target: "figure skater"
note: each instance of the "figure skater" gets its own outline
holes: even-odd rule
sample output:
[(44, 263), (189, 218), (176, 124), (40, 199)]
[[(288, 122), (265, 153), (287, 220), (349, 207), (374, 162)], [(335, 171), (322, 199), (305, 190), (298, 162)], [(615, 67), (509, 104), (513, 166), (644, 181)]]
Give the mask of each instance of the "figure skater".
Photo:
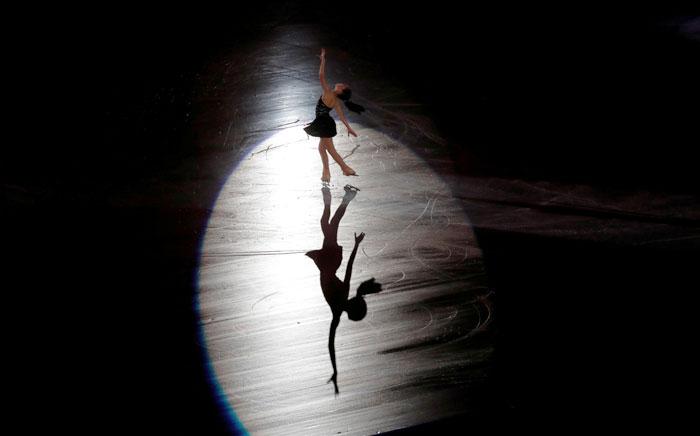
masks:
[(330, 115), (330, 111), (335, 109), (347, 129), (348, 135), (358, 136), (349, 124), (342, 110), (339, 100), (343, 100), (350, 111), (361, 113), (365, 108), (350, 101), (352, 92), (349, 86), (343, 83), (338, 83), (331, 89), (325, 79), (325, 49), (321, 49), (319, 76), (323, 92), (316, 106), (315, 114), (316, 118), (304, 128), (308, 135), (320, 138), (318, 150), (323, 164), (322, 182), (330, 182), (329, 162), (327, 152), (338, 164), (345, 176), (357, 176), (356, 172), (346, 164), (335, 148), (332, 139), (337, 133), (335, 121)]
[(335, 275), (342, 261), (342, 247), (337, 244), (337, 234), (339, 223), (343, 216), (349, 203), (356, 195), (356, 188), (346, 185), (344, 198), (329, 223), (331, 198), (330, 191), (326, 186), (322, 189), (324, 204), (324, 208), (321, 220), (321, 226), (324, 237), (322, 249), (310, 251), (306, 253), (316, 264), (320, 272), (320, 283), (325, 298), (332, 312), (332, 318), (329, 335), (328, 347), (333, 370), (333, 374), (327, 383), (334, 382), (335, 395), (339, 394), (334, 342), (336, 330), (339, 324), (342, 313), (347, 312), (349, 320), (358, 321), (364, 318), (367, 312), (367, 307), (363, 297), (365, 295), (381, 291), (381, 284), (375, 282), (374, 278), (364, 282), (358, 287), (355, 297), (348, 299), (353, 263), (360, 243), (364, 239), (365, 233), (355, 234), (355, 244), (347, 264), (344, 282)]

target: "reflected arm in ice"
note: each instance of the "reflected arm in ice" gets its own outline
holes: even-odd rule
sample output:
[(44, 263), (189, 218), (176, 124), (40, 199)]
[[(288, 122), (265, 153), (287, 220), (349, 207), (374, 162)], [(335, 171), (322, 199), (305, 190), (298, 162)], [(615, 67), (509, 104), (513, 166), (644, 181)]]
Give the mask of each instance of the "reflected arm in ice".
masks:
[(349, 289), (350, 282), (352, 273), (352, 269), (354, 261), (358, 248), (360, 242), (364, 239), (365, 233), (363, 232), (358, 236), (355, 232), (355, 244), (352, 252), (347, 264), (345, 277), (344, 282), (344, 286)]
[(338, 325), (340, 321), (340, 315), (343, 313), (341, 312), (337, 314), (334, 312), (330, 327), (329, 338), (328, 344), (329, 352), (333, 369), (333, 373), (331, 377), (327, 382), (334, 382), (335, 395), (339, 394), (339, 391), (337, 381), (337, 370), (335, 354), (335, 347), (334, 343), (336, 330)]
[(373, 278), (362, 283), (358, 289), (355, 297), (348, 300), (353, 265), (359, 245), (364, 238), (365, 233), (355, 234), (355, 244), (346, 268), (345, 280), (341, 282), (336, 273), (342, 261), (342, 247), (337, 244), (337, 233), (339, 224), (349, 204), (357, 194), (356, 190), (346, 187), (343, 199), (331, 220), (329, 222), (331, 197), (329, 189), (325, 186), (322, 190), (324, 202), (324, 208), (321, 219), (321, 226), (324, 236), (323, 249), (310, 251), (306, 253), (316, 264), (320, 272), (320, 283), (325, 298), (331, 309), (333, 317), (330, 326), (328, 346), (333, 372), (331, 377), (328, 381), (334, 383), (335, 394), (339, 393), (337, 381), (337, 371), (335, 351), (335, 335), (343, 311), (347, 312), (349, 319), (356, 321), (362, 320), (368, 311), (363, 296), (370, 293), (375, 293), (381, 291), (381, 284), (375, 282)]

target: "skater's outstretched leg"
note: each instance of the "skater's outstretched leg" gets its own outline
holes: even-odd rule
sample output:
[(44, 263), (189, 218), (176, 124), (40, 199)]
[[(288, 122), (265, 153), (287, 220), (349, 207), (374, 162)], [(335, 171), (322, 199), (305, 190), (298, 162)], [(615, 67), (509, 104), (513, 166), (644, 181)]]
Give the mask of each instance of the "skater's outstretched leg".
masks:
[(343, 201), (338, 207), (333, 217), (330, 222), (330, 226), (337, 236), (338, 225), (340, 221), (344, 215), (347, 208), (349, 202)]
[(337, 236), (337, 231), (340, 221), (344, 215), (348, 205), (354, 199), (358, 192), (350, 189), (346, 189), (345, 194), (341, 203), (337, 209), (333, 217), (330, 222), (330, 226)]
[(321, 180), (324, 182), (330, 182), (330, 175), (328, 155), (327, 156), (326, 148), (324, 143), (324, 139), (322, 138), (319, 143), (318, 149), (320, 154), (323, 166), (323, 170)]
[(338, 153), (334, 146), (333, 142), (331, 138), (325, 138), (322, 140), (326, 150), (341, 168), (344, 175), (348, 176), (352, 175), (356, 175), (356, 172), (349, 166), (345, 163), (343, 159)]

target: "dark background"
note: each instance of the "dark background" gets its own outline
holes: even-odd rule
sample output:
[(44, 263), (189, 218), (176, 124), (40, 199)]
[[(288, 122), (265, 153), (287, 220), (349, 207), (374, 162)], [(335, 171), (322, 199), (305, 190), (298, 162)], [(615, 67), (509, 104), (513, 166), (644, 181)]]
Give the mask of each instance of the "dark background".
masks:
[[(8, 266), (10, 359), (18, 372), (17, 406), (37, 418), (29, 425), (66, 423), (70, 428), (97, 431), (108, 429), (192, 434), (219, 433), (227, 428), (206, 381), (192, 307), (198, 241), (206, 224), (206, 213), (111, 202), (110, 195), (135, 180), (143, 180), (176, 160), (197, 159), (201, 152), (192, 141), (189, 99), (199, 70), (216, 54), (245, 44), (276, 25), (313, 23), (333, 32), (351, 53), (376, 62), (386, 74), (426, 105), (441, 132), (450, 140), (450, 151), (464, 174), (584, 183), (603, 189), (697, 195), (698, 103), (700, 95), (700, 41), (682, 26), (692, 18), (692, 11), (671, 8), (621, 9), (466, 7), (438, 3), (376, 7), (378, 2), (359, 1), (342, 4), (277, 2), (223, 8), (148, 9), (115, 5), (99, 11), (65, 11), (33, 29), (43, 31), (41, 41), (21, 55), (31, 68), (24, 78), (39, 95), (23, 99), (33, 110), (21, 141), (6, 145), (2, 168)], [(521, 425), (565, 429), (608, 422), (619, 425), (676, 425), (689, 415), (677, 389), (695, 391), (691, 354), (694, 342), (693, 299), (697, 246), (691, 243), (644, 249), (624, 243), (575, 242), (475, 229), (497, 294), (497, 340), (491, 410), (474, 420), (458, 419), (429, 427)], [(697, 229), (698, 220), (679, 218), (673, 223)]]

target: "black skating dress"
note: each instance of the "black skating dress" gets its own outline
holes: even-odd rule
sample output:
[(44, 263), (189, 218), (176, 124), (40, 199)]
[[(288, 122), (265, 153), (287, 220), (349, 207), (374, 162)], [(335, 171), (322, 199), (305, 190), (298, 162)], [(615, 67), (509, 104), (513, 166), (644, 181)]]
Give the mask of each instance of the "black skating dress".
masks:
[(316, 137), (327, 138), (334, 137), (337, 133), (335, 121), (330, 115), (331, 108), (325, 105), (321, 97), (318, 102), (315, 110), (316, 116), (312, 123), (303, 128), (308, 135)]

